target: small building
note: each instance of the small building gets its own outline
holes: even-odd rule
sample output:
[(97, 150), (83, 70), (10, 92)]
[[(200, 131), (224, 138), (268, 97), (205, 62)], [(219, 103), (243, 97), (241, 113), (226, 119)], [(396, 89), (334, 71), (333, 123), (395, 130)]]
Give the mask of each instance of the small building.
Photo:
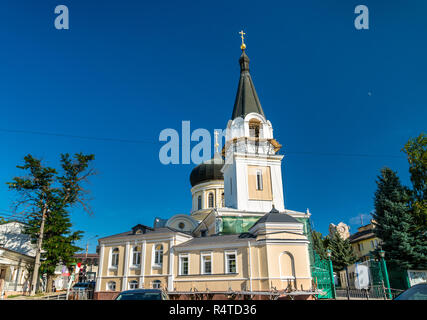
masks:
[(374, 220), (370, 220), (372, 221), (367, 225), (362, 226), (358, 228), (358, 232), (350, 236), (349, 240), (357, 257), (359, 261), (368, 261), (371, 257), (370, 253), (376, 249), (381, 242), (381, 239), (377, 238), (374, 232), (375, 225)]
[(24, 222), (12, 221), (6, 223), (0, 224), (0, 298), (5, 298), (10, 295), (30, 293), (31, 273), (29, 272), (34, 266), (36, 248), (31, 242), (29, 235), (23, 233), (25, 226)]

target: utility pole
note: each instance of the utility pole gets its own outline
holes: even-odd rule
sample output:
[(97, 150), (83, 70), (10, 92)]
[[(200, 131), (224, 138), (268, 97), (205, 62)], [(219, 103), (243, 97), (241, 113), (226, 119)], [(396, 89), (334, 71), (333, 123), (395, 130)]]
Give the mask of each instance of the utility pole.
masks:
[[(87, 242), (86, 246), (85, 261), (85, 278), (86, 278), (85, 280), (87, 281), (87, 260), (88, 250), (89, 242), (90, 240), (98, 237), (98, 235), (96, 235), (93, 237), (88, 239)], [(92, 269), (91, 267), (91, 271), (92, 273)]]
[(39, 235), (37, 243), (35, 262), (32, 278), (31, 288), (31, 292), (30, 295), (34, 295), (38, 286), (38, 282), (40, 263), (40, 258), (41, 254), (42, 244), (44, 233), (44, 228), (46, 219), (47, 211), (48, 213), (47, 203), (45, 202), (43, 207), (42, 218), (41, 222)]

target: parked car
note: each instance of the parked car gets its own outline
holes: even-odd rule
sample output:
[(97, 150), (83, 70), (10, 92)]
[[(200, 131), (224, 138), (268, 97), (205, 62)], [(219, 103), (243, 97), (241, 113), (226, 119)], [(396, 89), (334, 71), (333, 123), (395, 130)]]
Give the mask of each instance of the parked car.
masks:
[(95, 287), (95, 282), (93, 281), (91, 282), (79, 282), (74, 284), (72, 288), (74, 290), (93, 290)]
[(135, 289), (133, 290), (129, 290), (121, 292), (116, 298), (115, 300), (168, 300), (168, 296), (163, 290), (159, 289)]
[(415, 285), (408, 289), (403, 292), (394, 299), (395, 300), (427, 300), (427, 283), (422, 283)]
[(70, 292), (69, 298), (72, 300), (88, 300), (93, 299), (93, 296), (95, 287), (95, 283), (96, 282), (93, 281), (89, 282), (81, 282), (75, 283), (71, 289), (71, 294)]

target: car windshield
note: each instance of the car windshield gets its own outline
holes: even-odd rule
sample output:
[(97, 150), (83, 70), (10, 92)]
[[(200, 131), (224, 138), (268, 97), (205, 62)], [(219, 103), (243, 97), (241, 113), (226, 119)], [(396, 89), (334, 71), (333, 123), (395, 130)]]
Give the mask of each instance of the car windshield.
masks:
[(77, 283), (73, 286), (76, 287), (88, 287), (89, 284), (87, 283)]
[(161, 293), (155, 292), (134, 292), (136, 293), (131, 292), (128, 292), (124, 293), (120, 293), (116, 300), (161, 300)]
[(394, 299), (397, 300), (427, 300), (427, 284), (423, 284), (425, 285), (417, 285), (409, 289), (401, 294)]

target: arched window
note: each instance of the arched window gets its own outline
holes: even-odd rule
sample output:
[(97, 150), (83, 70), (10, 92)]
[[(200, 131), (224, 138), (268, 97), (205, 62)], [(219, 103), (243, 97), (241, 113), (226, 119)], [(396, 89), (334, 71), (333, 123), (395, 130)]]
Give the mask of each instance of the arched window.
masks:
[(255, 119), (251, 119), (249, 122), (249, 131), (250, 137), (260, 138), (260, 121)]
[(225, 207), (225, 203), (224, 192), (222, 192), (221, 199), (221, 206), (224, 207)]
[(154, 259), (154, 265), (159, 266), (161, 266), (163, 261), (163, 245), (159, 244), (157, 244), (156, 246), (155, 244)]
[(279, 262), (280, 274), (281, 278), (288, 279), (295, 279), (295, 265), (294, 258), (292, 254), (288, 252), (282, 252), (279, 257)]
[(214, 206), (214, 196), (212, 192), (210, 194), (209, 192), (208, 199), (208, 206), (209, 208), (213, 208)]
[(141, 265), (140, 264), (141, 258), (141, 252), (139, 247), (138, 246), (134, 246), (133, 248), (132, 265), (137, 266)]
[(115, 291), (116, 289), (116, 282), (114, 281), (109, 281), (107, 284), (107, 290), (110, 291)]
[(152, 288), (155, 289), (160, 289), (161, 287), (161, 281), (159, 280), (154, 280), (152, 283)]
[(129, 282), (129, 289), (132, 290), (137, 289), (138, 287), (138, 282), (137, 280), (133, 280)]
[(116, 267), (118, 266), (119, 256), (119, 249), (117, 248), (113, 248), (111, 256), (111, 267)]
[(198, 202), (197, 206), (198, 210), (201, 210), (202, 208), (202, 197), (200, 194), (198, 197)]

